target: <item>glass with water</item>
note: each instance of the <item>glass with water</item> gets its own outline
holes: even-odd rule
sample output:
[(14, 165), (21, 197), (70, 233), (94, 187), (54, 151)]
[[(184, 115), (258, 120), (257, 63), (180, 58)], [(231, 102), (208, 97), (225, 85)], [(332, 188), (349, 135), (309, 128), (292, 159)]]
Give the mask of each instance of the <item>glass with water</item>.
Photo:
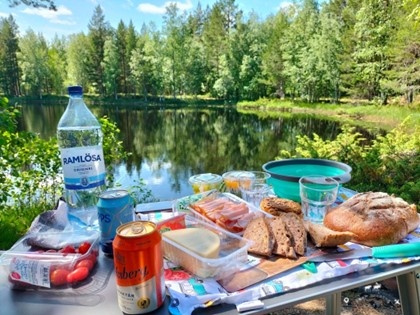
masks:
[(270, 174), (260, 171), (249, 171), (250, 176), (246, 175), (241, 176), (239, 180), (240, 186), (241, 197), (247, 202), (257, 207), (260, 207), (260, 204), (263, 198), (268, 197), (271, 191), (271, 187), (266, 183), (268, 178), (270, 178)]
[(305, 176), (300, 178), (299, 183), (301, 202), (302, 211), (304, 215), (304, 219), (316, 223), (323, 223), (325, 214), (333, 205), (336, 200), (339, 186), (339, 183), (334, 179), (330, 177), (320, 176)]

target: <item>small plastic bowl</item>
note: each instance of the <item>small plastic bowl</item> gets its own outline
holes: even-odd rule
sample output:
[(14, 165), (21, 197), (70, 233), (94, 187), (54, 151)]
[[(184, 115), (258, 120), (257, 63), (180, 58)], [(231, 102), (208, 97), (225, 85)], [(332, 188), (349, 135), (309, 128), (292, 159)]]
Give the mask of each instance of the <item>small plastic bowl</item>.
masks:
[(217, 174), (208, 173), (204, 173), (202, 174), (194, 175), (189, 178), (189, 182), (191, 185), (194, 192), (194, 193), (198, 193), (208, 191), (214, 189), (219, 189), (221, 184), (223, 180), (221, 176)]

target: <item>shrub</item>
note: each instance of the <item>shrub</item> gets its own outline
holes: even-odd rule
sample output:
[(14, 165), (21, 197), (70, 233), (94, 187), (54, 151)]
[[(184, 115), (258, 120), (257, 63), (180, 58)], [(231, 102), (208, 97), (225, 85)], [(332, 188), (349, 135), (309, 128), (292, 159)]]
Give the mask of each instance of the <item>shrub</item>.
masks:
[[(63, 181), (61, 173), (61, 162), (56, 138), (48, 140), (43, 140), (33, 133), (21, 132), (16, 132), (16, 117), (18, 113), (17, 109), (9, 104), (7, 98), (0, 98), (0, 124), (1, 128), (0, 141), (0, 249), (8, 248), (20, 237), (25, 234), (32, 221), (37, 215), (46, 210), (53, 209), (63, 192)], [(126, 158), (129, 154), (124, 151), (122, 143), (118, 138), (120, 131), (115, 124), (106, 117), (102, 117), (100, 121), (104, 135), (103, 149), (107, 168), (107, 187), (114, 187), (113, 169), (116, 162)], [(145, 198), (150, 198), (150, 192), (141, 181), (132, 193), (137, 203)]]
[(292, 156), (289, 152), (282, 151), (279, 158), (301, 157), (306, 158), (324, 158), (344, 162), (353, 168), (351, 181), (344, 185), (357, 191), (381, 191), (398, 196), (410, 203), (416, 203), (419, 210), (420, 190), (420, 131), (418, 127), (411, 133), (407, 127), (409, 117), (404, 122), (384, 136), (379, 135), (370, 143), (359, 133), (355, 131), (355, 127), (344, 126), (342, 132), (333, 140), (324, 140), (314, 133), (313, 137), (303, 136), (297, 136), (296, 154)]

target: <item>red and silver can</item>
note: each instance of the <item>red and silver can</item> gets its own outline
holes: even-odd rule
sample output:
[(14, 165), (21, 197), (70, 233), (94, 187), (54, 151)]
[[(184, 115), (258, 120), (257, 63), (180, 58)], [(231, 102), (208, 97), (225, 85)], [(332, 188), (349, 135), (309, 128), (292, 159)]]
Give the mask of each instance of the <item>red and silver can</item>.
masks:
[(132, 199), (127, 190), (121, 189), (109, 189), (100, 194), (97, 205), (98, 213), (98, 219), (101, 237), (100, 238), (100, 243), (102, 251), (107, 255), (112, 256), (113, 252), (112, 246), (112, 242), (116, 234), (117, 228), (122, 224), (134, 221), (134, 204)]
[(118, 302), (120, 308), (124, 314), (144, 314), (155, 310), (163, 304), (165, 297), (164, 266), (163, 267), (162, 239), (161, 235), (154, 222), (147, 221), (135, 221), (119, 226), (116, 232), (117, 234), (113, 242), (114, 263), (116, 278)]

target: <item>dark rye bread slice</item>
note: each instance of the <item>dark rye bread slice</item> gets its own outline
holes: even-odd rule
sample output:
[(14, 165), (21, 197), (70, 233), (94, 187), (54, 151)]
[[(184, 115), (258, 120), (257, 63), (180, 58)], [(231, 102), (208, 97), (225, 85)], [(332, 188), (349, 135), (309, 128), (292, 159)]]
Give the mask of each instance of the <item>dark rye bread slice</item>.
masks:
[(301, 206), (299, 203), (288, 199), (276, 197), (271, 196), (273, 197), (264, 197), (260, 204), (260, 208), (264, 211), (272, 215), (276, 216), (280, 215), (280, 213), (288, 212), (292, 212), (298, 214), (298, 215), (302, 215)]
[(305, 220), (304, 225), (306, 230), (309, 234), (312, 240), (316, 247), (334, 247), (338, 245), (344, 244), (351, 240), (354, 236), (354, 234), (350, 232), (342, 232), (334, 231), (328, 228), (321, 224), (314, 223)]
[(271, 218), (265, 218), (270, 228), (271, 232), (274, 237), (274, 243), (273, 254), (283, 256), (289, 258), (296, 259), (297, 257), (292, 245), (290, 233), (289, 233), (283, 220), (281, 217), (275, 217)]
[(305, 227), (303, 223), (303, 219), (294, 213), (290, 212), (291, 213), (281, 213), (280, 216), (285, 224), (286, 228), (289, 232), (290, 237), (293, 248), (297, 255), (303, 256), (305, 253), (307, 245), (307, 233)]
[(264, 256), (271, 256), (273, 250), (274, 244), (274, 240), (270, 230), (263, 216), (259, 216), (251, 220), (248, 224), (244, 232), (243, 237), (253, 242), (253, 244), (248, 250), (248, 252)]

